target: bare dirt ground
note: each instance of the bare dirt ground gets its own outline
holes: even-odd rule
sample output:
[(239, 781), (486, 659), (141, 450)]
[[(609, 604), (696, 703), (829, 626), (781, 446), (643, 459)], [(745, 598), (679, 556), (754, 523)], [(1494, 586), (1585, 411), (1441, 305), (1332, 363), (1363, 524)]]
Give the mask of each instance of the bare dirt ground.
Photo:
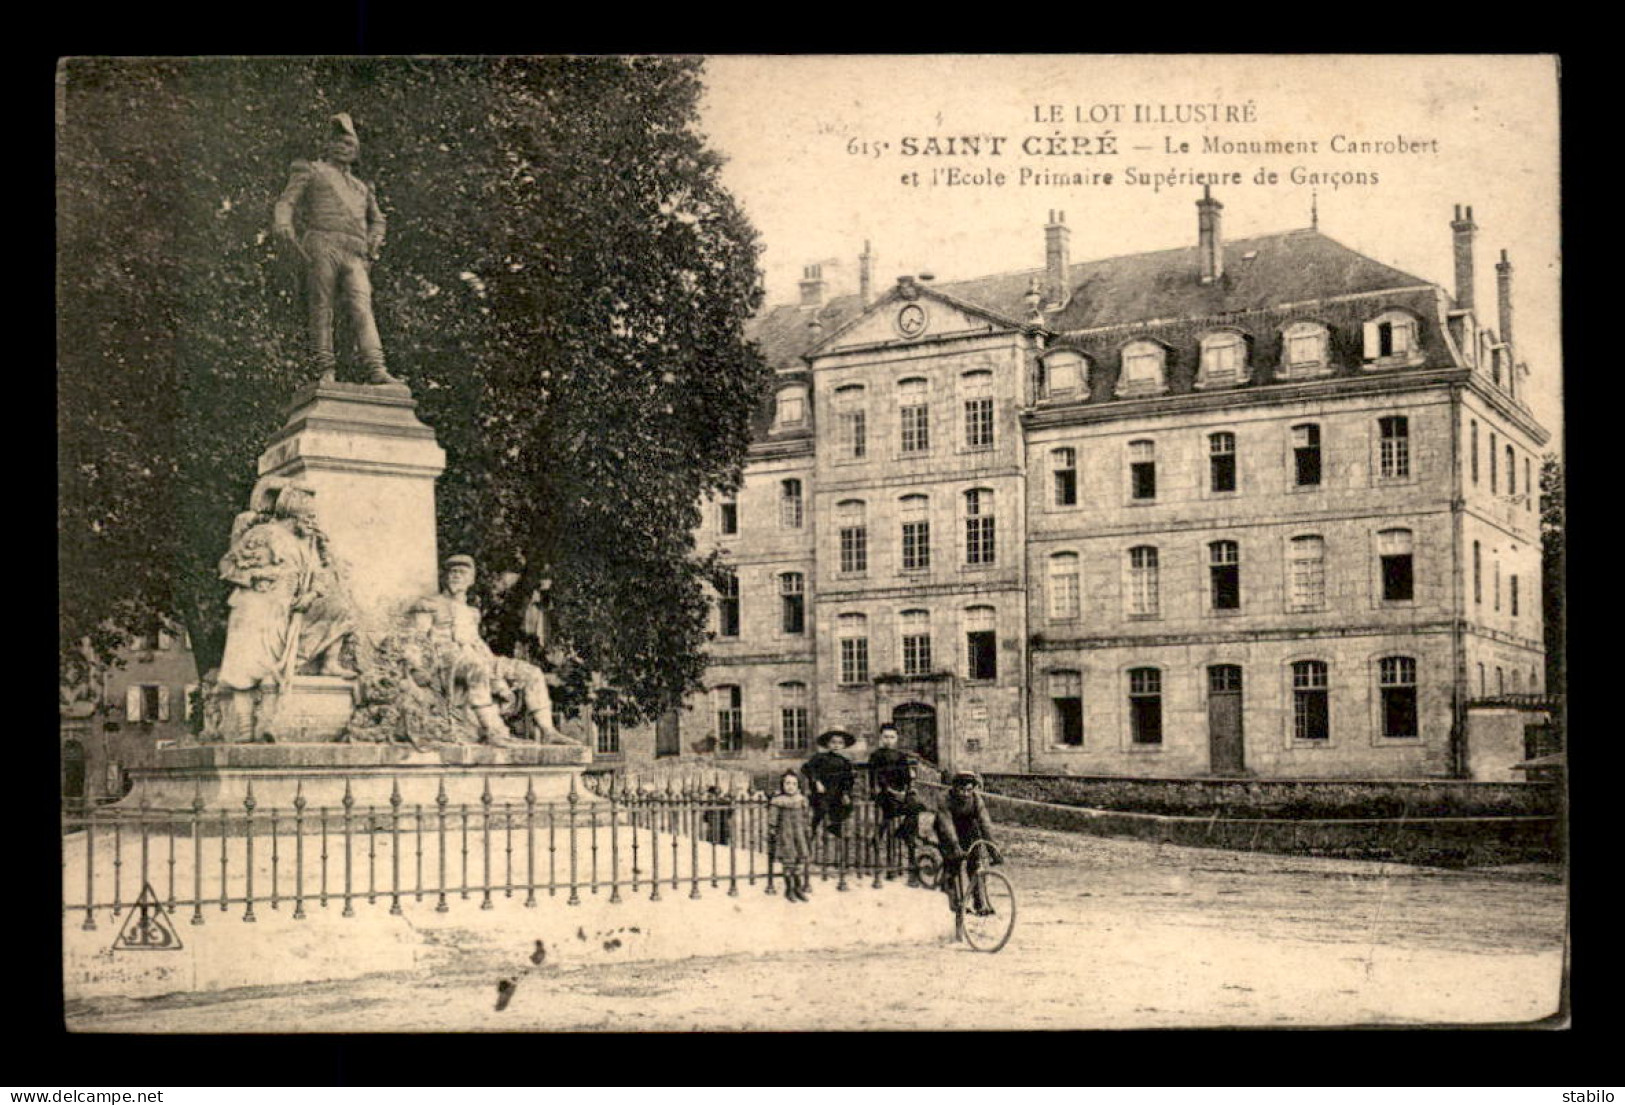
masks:
[[(1205, 850), (1013, 828), (1003, 831), (1008, 872), (1020, 891), (1020, 914), (1014, 940), (996, 956), (948, 943), (952, 918), (943, 904), (943, 942), (925, 945), (617, 964), (562, 971), (446, 947), (414, 975), (149, 999), (106, 999), (69, 1003), (68, 1028), (93, 1032), (636, 1031), (993, 1028), (1043, 1029), (1528, 1022), (1558, 1009), (1567, 898), (1559, 869), (1545, 866), (1452, 871), (1378, 863)], [(815, 884), (813, 908), (838, 909), (832, 884)], [(520, 978), (505, 1010), (494, 1009), (502, 976)], [(923, 893), (892, 884), (884, 893)]]

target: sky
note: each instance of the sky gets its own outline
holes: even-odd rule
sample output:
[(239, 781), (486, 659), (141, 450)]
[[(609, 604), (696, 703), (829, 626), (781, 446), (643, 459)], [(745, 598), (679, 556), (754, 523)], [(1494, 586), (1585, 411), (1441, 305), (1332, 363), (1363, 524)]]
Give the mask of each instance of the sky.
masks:
[[(1475, 291), (1480, 325), (1497, 326), (1495, 263), (1505, 248), (1513, 265), (1517, 356), (1530, 366), (1525, 396), (1558, 448), (1561, 430), (1559, 143), (1557, 61), (1542, 56), (950, 56), (714, 57), (707, 61), (702, 130), (726, 160), (722, 176), (762, 236), (769, 303), (794, 302), (803, 265), (819, 261), (834, 293), (856, 289), (857, 255), (871, 243), (877, 289), (905, 274), (931, 273), (939, 283), (1043, 266), (1044, 226), (1052, 209), (1066, 212), (1073, 262), (1195, 244), (1198, 182), (1138, 183), (1157, 174), (1242, 173), (1214, 187), (1227, 240), (1309, 226), (1314, 203), (1322, 232), (1361, 253), (1454, 291), (1451, 221), (1456, 204), (1471, 205), (1477, 226)], [(1298, 150), (1265, 153), (1206, 143), (1303, 142)], [(1033, 173), (1095, 174), (1085, 182), (1031, 183)], [(963, 183), (943, 182), (951, 168)]]

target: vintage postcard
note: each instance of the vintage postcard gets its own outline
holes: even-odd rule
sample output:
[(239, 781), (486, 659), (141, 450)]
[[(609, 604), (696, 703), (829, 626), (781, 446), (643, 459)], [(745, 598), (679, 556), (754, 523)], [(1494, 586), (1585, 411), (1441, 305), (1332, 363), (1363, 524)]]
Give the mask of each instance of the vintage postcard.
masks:
[(917, 56), (68, 59), (57, 74), (64, 991), (69, 1031), (92, 1033), (984, 1030), (1568, 1024), (1558, 61), (1552, 56)]

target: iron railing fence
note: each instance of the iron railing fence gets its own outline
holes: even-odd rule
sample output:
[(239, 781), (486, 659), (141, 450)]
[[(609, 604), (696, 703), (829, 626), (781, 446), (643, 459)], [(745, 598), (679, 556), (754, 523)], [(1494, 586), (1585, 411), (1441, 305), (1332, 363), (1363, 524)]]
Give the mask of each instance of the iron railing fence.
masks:
[[(494, 800), (488, 786), (478, 803), (450, 802), (443, 787), (432, 804), (404, 802), (397, 782), (387, 804), (360, 804), (347, 791), (339, 806), (310, 806), (298, 795), (289, 807), (261, 806), (249, 791), (238, 808), (208, 808), (199, 796), (189, 808), (109, 807), (75, 801), (63, 807), (64, 916), (82, 915), (82, 929), (95, 930), (99, 912), (116, 922), (147, 888), (171, 917), (188, 911), (192, 926), (241, 906), (241, 921), (255, 922), (260, 910), (289, 908), (297, 921), (317, 908), (355, 917), (358, 907), (386, 906), (391, 915), (422, 905), (444, 913), (456, 902), (478, 901), (482, 911), (510, 901), (534, 909), (545, 901), (577, 906), (586, 895), (617, 903), (631, 895), (700, 897), (707, 890), (738, 897), (741, 885), (773, 895), (783, 866), (768, 852), (768, 796), (758, 793), (722, 793), (696, 785), (652, 791), (605, 784), (602, 795), (571, 790), (564, 801), (539, 801), (530, 785), (522, 801)], [(906, 874), (906, 855), (894, 833), (883, 832), (878, 807), (860, 796), (854, 799), (838, 836), (822, 825), (814, 833), (809, 873), (841, 890)]]

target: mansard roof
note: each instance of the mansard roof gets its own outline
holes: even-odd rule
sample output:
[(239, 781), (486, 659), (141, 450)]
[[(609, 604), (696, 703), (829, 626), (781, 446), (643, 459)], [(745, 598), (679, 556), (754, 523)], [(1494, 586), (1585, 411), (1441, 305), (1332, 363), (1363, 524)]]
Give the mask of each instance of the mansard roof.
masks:
[[(1045, 329), (1065, 333), (1160, 320), (1212, 316), (1302, 302), (1393, 289), (1426, 286), (1429, 282), (1361, 255), (1312, 228), (1225, 242), (1223, 276), (1207, 286), (1198, 281), (1197, 245), (1076, 263), (1070, 266), (1071, 299), (1061, 310), (1045, 312)], [(787, 371), (803, 367), (802, 355), (862, 312), (857, 295), (839, 296), (817, 310), (790, 305), (772, 308), (754, 320), (750, 332), (774, 367)], [(1044, 278), (1044, 269), (1027, 270), (931, 286), (933, 290), (1006, 317), (1023, 318), (1026, 311), (1024, 300), (1034, 277)], [(822, 329), (808, 326), (816, 318)]]

